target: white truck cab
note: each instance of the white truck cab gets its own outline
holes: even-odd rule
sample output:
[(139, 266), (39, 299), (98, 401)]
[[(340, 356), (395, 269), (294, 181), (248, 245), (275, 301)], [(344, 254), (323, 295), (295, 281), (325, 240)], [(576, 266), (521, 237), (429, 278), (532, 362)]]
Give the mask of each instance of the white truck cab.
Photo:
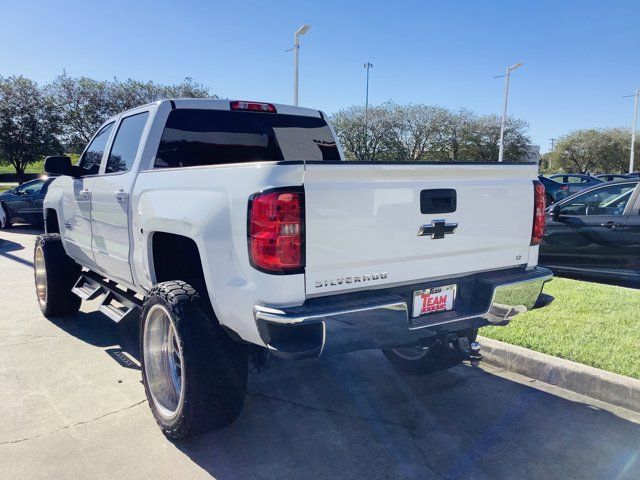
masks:
[(347, 162), (327, 117), (318, 110), (258, 102), (218, 100), (175, 99), (148, 104), (112, 117), (100, 128), (74, 166), (67, 157), (48, 157), (45, 170), (61, 176), (50, 185), (43, 205), (47, 232), (37, 241), (35, 255), (36, 283), (40, 305), (46, 316), (76, 313), (81, 300), (103, 298), (100, 310), (115, 321), (140, 319), (142, 375), (152, 412), (164, 433), (173, 439), (231, 423), (240, 412), (246, 390), (248, 352), (300, 358), (366, 349), (381, 349), (397, 368), (412, 373), (427, 373), (481, 358), (475, 339), (479, 326), (505, 324), (515, 315), (533, 307), (551, 272), (536, 265), (544, 224), (544, 189), (537, 179), (537, 164), (427, 162)]

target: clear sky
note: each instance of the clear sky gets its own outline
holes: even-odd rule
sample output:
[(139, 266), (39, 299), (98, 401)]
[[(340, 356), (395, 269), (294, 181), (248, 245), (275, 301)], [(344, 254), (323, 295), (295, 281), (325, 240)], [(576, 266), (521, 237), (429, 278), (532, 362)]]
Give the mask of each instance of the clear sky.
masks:
[(482, 114), (501, 113), (503, 79), (493, 79), (508, 65), (520, 61), (525, 65), (511, 76), (510, 113), (529, 122), (532, 139), (547, 151), (550, 139), (579, 128), (618, 126), (631, 127), (632, 99), (622, 97), (640, 86), (640, 1), (384, 1), (216, 1), (192, 0), (64, 1), (0, 0), (0, 76), (19, 74), (47, 83), (64, 69), (72, 76), (86, 75), (97, 79), (130, 78), (173, 84), (189, 75), (223, 97), (292, 103), (293, 55), (284, 51), (293, 44), (293, 32), (305, 22), (313, 27), (302, 39), (301, 56), (300, 104), (332, 113), (344, 106), (364, 103), (365, 80), (364, 61), (372, 62), (370, 102), (376, 104), (391, 99), (400, 103), (428, 103), (453, 108), (466, 107)]

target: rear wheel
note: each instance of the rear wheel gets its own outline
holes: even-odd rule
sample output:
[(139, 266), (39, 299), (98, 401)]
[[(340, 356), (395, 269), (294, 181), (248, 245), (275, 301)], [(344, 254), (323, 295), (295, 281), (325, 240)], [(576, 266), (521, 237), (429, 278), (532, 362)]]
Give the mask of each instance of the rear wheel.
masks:
[(146, 298), (141, 319), (140, 335), (143, 382), (151, 410), (164, 435), (173, 440), (181, 439), (206, 431), (219, 429), (233, 422), (241, 412), (246, 394), (247, 380), (247, 355), (244, 347), (231, 339), (220, 326), (208, 302), (202, 299), (192, 286), (182, 281), (171, 281), (157, 284)]
[(78, 312), (81, 304), (81, 299), (70, 291), (80, 275), (81, 267), (70, 258), (66, 254), (59, 234), (44, 234), (37, 237), (34, 252), (34, 274), (37, 297), (41, 311), (47, 317), (53, 317), (70, 315)]
[[(434, 342), (427, 346), (419, 345), (414, 346), (383, 350), (384, 354), (387, 358), (398, 370), (415, 375), (422, 375), (437, 372), (451, 368), (461, 363), (463, 358), (456, 351), (451, 351), (447, 346), (441, 342)], [(476, 341), (478, 333), (478, 329), (471, 329), (458, 332), (458, 337), (467, 337), (470, 343)]]

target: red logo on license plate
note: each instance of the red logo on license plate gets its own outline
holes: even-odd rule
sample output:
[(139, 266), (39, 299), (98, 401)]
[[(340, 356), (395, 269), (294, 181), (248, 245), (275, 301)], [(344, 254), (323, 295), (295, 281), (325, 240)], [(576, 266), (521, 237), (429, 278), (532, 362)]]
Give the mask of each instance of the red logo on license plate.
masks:
[(447, 295), (434, 296), (430, 294), (422, 294), (421, 296), (422, 302), (420, 314), (437, 311), (445, 310), (447, 305)]

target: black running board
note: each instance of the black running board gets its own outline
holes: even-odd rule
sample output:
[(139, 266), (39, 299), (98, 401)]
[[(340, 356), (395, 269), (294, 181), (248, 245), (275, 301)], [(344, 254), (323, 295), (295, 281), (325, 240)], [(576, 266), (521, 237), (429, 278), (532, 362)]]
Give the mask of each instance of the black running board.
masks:
[(121, 288), (114, 282), (104, 278), (94, 272), (86, 271), (80, 277), (71, 291), (83, 300), (92, 300), (102, 296), (102, 300), (98, 310), (106, 315), (110, 319), (117, 323), (130, 318), (135, 318), (140, 316), (143, 300), (137, 297), (135, 293), (130, 290), (125, 290)]

